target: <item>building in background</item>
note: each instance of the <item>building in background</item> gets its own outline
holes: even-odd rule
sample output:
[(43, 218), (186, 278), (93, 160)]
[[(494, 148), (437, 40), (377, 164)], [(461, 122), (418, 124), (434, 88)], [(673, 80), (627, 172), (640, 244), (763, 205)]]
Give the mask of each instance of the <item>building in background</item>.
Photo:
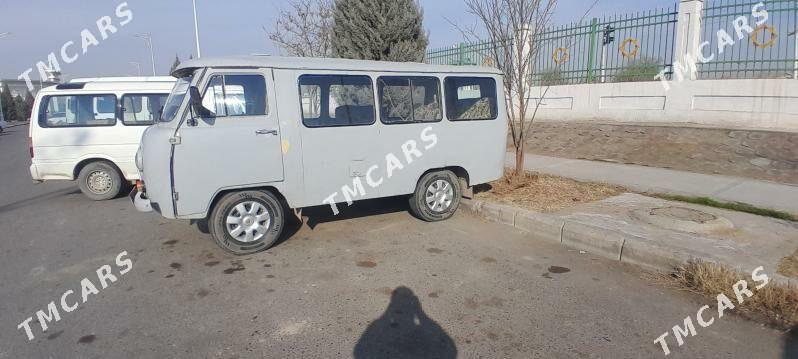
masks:
[[(6, 83), (10, 90), (13, 97), (15, 97), (18, 95), (24, 98), (28, 90), (26, 82), (22, 80), (0, 79), (0, 92)], [(57, 82), (45, 81), (33, 81), (34, 90), (31, 94), (35, 96), (40, 89), (43, 88), (55, 85), (57, 84)]]

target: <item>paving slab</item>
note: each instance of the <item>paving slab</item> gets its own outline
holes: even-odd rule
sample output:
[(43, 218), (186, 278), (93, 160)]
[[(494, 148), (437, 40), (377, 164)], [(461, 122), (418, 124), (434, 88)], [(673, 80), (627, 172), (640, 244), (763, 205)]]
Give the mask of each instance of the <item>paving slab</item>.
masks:
[[(600, 201), (580, 205), (551, 214), (565, 221), (567, 230), (571, 222), (595, 227), (622, 234), (625, 239), (621, 260), (641, 264), (650, 262), (650, 266), (665, 265), (691, 258), (698, 258), (719, 262), (743, 272), (749, 272), (759, 266), (764, 266), (767, 273), (775, 273), (780, 260), (798, 249), (798, 223), (727, 210), (664, 200), (636, 194), (627, 193)], [(617, 236), (607, 236), (607, 241), (614, 243)]]

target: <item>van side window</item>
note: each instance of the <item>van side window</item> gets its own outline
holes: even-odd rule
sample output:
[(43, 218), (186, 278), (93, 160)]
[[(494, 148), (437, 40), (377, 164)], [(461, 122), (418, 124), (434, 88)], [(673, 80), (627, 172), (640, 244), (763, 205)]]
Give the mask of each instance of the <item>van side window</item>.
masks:
[(346, 126), (369, 125), (374, 123), (376, 119), (373, 88), (370, 76), (304, 75), (299, 78), (299, 91), (301, 102), (303, 124), (307, 127), (323, 127)]
[(440, 81), (434, 77), (393, 77), (381, 77), (377, 80), (380, 101), (381, 121), (387, 124), (423, 122), (436, 122), (442, 120), (442, 115), (440, 99)]
[(263, 76), (259, 75), (214, 75), (209, 82), (202, 100), (203, 106), (211, 113), (213, 117), (236, 116), (261, 116), (267, 114), (266, 82)]
[(116, 110), (117, 100), (115, 95), (60, 95), (47, 97), (43, 105), (44, 110), (40, 117), (40, 124), (44, 127), (79, 127), (102, 126), (112, 126), (116, 124)]
[(452, 121), (477, 120), (492, 120), (497, 118), (498, 114), (496, 87), (495, 79), (489, 78), (465, 77), (447, 77), (445, 80), (445, 90), (447, 114), (448, 119)]
[(122, 96), (122, 121), (124, 125), (152, 125), (159, 116), (168, 95), (164, 94), (126, 94)]

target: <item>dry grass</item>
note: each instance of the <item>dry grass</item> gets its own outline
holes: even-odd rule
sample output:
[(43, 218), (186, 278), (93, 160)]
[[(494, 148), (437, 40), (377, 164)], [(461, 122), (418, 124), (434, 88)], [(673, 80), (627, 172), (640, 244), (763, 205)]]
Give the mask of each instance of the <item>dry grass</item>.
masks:
[[(713, 299), (709, 303), (715, 302), (716, 296), (722, 293), (728, 297), (736, 307), (734, 311), (755, 320), (764, 321), (768, 324), (780, 329), (787, 330), (798, 328), (798, 287), (776, 283), (772, 280), (763, 288), (756, 290), (755, 286), (761, 282), (754, 283), (751, 279), (750, 274), (744, 275), (718, 264), (700, 261), (692, 261), (676, 272), (669, 280), (679, 286)], [(748, 287), (755, 294), (749, 298), (745, 297), (744, 303), (738, 305), (733, 288), (734, 283), (744, 279), (748, 281)], [(717, 309), (716, 303), (711, 307)]]
[(778, 269), (778, 273), (782, 274), (782, 275), (794, 278), (798, 278), (798, 249), (791, 255), (782, 258), (779, 264)]
[(476, 191), (476, 198), (514, 205), (539, 212), (551, 212), (579, 204), (605, 199), (625, 192), (623, 188), (600, 183), (582, 182), (555, 176), (531, 173), (527, 172), (521, 175), (517, 175), (512, 171), (506, 171), (505, 176), (501, 179), (490, 183), (487, 191), (482, 192)]

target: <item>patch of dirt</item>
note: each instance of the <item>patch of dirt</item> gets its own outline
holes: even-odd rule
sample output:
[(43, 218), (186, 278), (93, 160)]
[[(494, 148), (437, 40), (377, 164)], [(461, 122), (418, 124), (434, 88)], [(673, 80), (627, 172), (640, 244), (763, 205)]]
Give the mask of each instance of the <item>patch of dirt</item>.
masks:
[(593, 202), (615, 196), (628, 191), (621, 187), (601, 183), (583, 182), (561, 177), (526, 172), (522, 175), (516, 175), (511, 171), (507, 171), (502, 179), (490, 183), (482, 189), (475, 189), (475, 199), (502, 203), (521, 207), (538, 212), (552, 212), (583, 203)]
[(536, 122), (525, 145), (526, 152), (542, 155), (567, 158), (597, 160), (675, 169), (700, 173), (730, 175), (786, 183), (798, 184), (798, 133), (792, 132), (752, 131), (670, 126), (645, 126), (620, 124), (541, 122)]
[(798, 278), (798, 249), (791, 255), (783, 258), (779, 261), (778, 272), (779, 273), (787, 277)]

